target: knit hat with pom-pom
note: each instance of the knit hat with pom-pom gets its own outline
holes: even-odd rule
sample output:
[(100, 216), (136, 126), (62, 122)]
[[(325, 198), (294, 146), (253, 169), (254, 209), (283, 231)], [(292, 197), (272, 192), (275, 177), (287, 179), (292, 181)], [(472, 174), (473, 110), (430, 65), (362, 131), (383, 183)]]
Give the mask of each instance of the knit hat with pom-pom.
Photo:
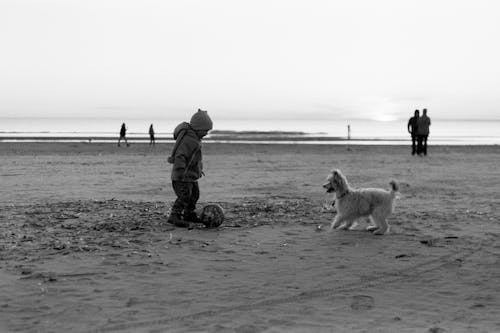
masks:
[(190, 121), (190, 123), (191, 127), (195, 130), (204, 130), (208, 131), (212, 129), (213, 128), (213, 124), (211, 119), (209, 116), (207, 111), (204, 111), (200, 109), (198, 109), (198, 110), (192, 117)]

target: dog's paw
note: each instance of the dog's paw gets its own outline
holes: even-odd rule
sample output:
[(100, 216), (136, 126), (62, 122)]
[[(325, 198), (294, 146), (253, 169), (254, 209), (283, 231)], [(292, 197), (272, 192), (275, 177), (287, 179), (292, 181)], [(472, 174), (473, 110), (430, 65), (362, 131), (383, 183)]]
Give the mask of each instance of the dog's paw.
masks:
[(347, 229), (352, 230), (356, 230), (358, 225), (358, 224), (359, 223), (355, 222)]
[(376, 226), (372, 225), (368, 226), (367, 226), (365, 230), (368, 231), (372, 232), (378, 229)]
[(387, 233), (388, 231), (389, 230), (378, 229), (374, 231), (373, 234), (376, 235), (383, 235)]
[(339, 225), (334, 222), (332, 222), (330, 226), (330, 230), (332, 230), (338, 228)]

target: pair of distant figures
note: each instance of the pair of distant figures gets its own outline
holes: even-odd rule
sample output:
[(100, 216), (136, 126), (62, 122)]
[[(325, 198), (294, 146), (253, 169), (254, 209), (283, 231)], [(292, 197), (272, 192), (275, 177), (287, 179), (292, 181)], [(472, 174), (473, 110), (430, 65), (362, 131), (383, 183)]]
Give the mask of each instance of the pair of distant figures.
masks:
[(422, 116), (420, 116), (419, 110), (415, 110), (414, 116), (409, 119), (407, 127), (412, 139), (412, 155), (416, 154), (420, 156), (424, 155), (425, 157), (427, 154), (427, 141), (429, 134), (429, 128), (431, 124), (431, 120), (427, 115), (427, 109), (423, 109)]
[[(120, 143), (122, 139), (124, 140), (127, 146), (127, 147), (131, 145), (127, 142), (126, 133), (127, 129), (125, 123), (122, 123), (120, 131), (120, 136), (118, 142), (118, 146), (120, 146)], [(149, 128), (150, 142), (149, 144), (155, 145), (155, 134), (152, 123)]]

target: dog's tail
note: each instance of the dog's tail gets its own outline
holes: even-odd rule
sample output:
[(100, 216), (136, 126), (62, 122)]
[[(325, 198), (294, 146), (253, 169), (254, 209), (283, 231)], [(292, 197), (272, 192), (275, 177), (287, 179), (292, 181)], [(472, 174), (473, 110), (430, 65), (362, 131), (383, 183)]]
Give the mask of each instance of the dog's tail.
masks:
[(399, 198), (400, 196), (399, 187), (398, 183), (394, 180), (392, 180), (390, 181), (391, 189), (391, 193), (394, 197)]

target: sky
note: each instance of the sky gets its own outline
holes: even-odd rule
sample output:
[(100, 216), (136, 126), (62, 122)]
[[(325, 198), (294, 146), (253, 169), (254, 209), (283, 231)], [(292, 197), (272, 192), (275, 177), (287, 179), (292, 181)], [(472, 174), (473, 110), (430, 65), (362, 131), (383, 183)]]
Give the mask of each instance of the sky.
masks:
[(430, 116), (436, 119), (500, 119), (500, 0), (249, 0), (0, 0), (0, 117), (152, 117), (175, 118), (202, 108), (219, 118), (236, 119), (368, 119), (384, 121), (408, 118), (417, 109), (427, 108)]

